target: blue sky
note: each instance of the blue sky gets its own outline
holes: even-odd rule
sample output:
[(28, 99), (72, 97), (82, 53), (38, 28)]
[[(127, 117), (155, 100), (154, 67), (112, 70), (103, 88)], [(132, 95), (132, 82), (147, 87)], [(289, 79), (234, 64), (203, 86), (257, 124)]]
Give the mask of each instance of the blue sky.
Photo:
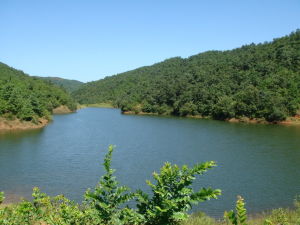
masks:
[(300, 27), (300, 0), (239, 0), (235, 1), (199, 0), (136, 0), (112, 0), (108, 1), (102, 0), (35, 0), (0, 0), (0, 61), (31, 75), (48, 76), (57, 76), (69, 79), (75, 79), (86, 82), (100, 79), (104, 77), (158, 62), (168, 58), (178, 56), (185, 57), (209, 50), (227, 50), (246, 44), (270, 41), (274, 38), (286, 35)]

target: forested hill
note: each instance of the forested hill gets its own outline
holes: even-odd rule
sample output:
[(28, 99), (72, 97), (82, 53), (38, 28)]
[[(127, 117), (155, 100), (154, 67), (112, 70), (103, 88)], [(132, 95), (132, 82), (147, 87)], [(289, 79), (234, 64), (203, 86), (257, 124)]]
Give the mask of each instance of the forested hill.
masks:
[(75, 110), (76, 105), (73, 99), (65, 91), (58, 87), (37, 78), (31, 77), (20, 71), (10, 67), (0, 62), (0, 117), (6, 117), (12, 119), (16, 117), (22, 120), (31, 121), (35, 122), (38, 118), (47, 117), (51, 114), (53, 109), (61, 105), (66, 105), (71, 110)]
[(279, 121), (296, 114), (300, 104), (300, 30), (298, 30), (285, 37), (275, 39), (271, 42), (266, 42), (262, 44), (252, 44), (228, 51), (208, 51), (185, 59), (178, 57), (172, 58), (153, 65), (140, 68), (86, 84), (72, 95), (81, 103), (91, 103), (110, 102), (124, 111), (146, 112), (162, 114), (170, 114), (182, 116), (191, 115), (211, 116), (216, 119), (223, 119), (247, 117), (252, 118), (263, 118), (269, 121)]
[(62, 88), (63, 88), (70, 93), (75, 91), (79, 89), (84, 83), (76, 80), (62, 79), (64, 78), (54, 77), (37, 77), (39, 78), (50, 82)]

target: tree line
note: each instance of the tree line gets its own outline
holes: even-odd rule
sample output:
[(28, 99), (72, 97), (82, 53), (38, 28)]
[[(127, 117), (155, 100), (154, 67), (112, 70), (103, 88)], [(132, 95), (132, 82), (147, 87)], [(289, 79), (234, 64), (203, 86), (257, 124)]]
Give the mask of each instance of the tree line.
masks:
[(82, 82), (75, 80), (71, 80), (58, 77), (36, 77), (47, 81), (49, 81), (54, 84), (58, 86), (63, 89), (64, 89), (69, 93), (73, 92), (79, 89), (83, 82)]
[(300, 29), (288, 35), (265, 43), (246, 45), (229, 51), (209, 51), (186, 58), (175, 57), (153, 65), (143, 67), (130, 71), (85, 84), (72, 94), (78, 102), (87, 104), (96, 103), (110, 103), (124, 111), (142, 112), (183, 116), (203, 116), (223, 120), (233, 118), (262, 118), (268, 121), (281, 121), (298, 113), (300, 100)]

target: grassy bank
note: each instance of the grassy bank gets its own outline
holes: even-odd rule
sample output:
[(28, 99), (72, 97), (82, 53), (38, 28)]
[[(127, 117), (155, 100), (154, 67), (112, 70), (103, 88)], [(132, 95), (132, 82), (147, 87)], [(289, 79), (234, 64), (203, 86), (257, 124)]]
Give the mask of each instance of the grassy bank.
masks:
[(114, 108), (112, 104), (110, 103), (96, 103), (94, 104), (78, 104), (77, 109), (81, 109), (90, 107), (101, 108)]
[(17, 118), (9, 119), (2, 117), (0, 117), (0, 131), (7, 131), (20, 130), (24, 130), (37, 129), (45, 127), (48, 124), (50, 120), (45, 118), (41, 118), (37, 119), (38, 120), (34, 122), (30, 121), (23, 121)]
[[(37, 129), (45, 127), (52, 119), (52, 116), (50, 115), (45, 116), (40, 118), (36, 117), (28, 121), (19, 119), (18, 117), (10, 113), (8, 113), (1, 116), (0, 117), (0, 131), (4, 131), (4, 132), (8, 131), (19, 130), (26, 130)], [(64, 105), (60, 105), (52, 110), (52, 114), (66, 114), (71, 113), (75, 111), (70, 109), (66, 106)]]
[(66, 114), (75, 112), (77, 110), (70, 110), (67, 106), (63, 105), (60, 106), (55, 108), (52, 110), (53, 115), (54, 114)]
[[(299, 206), (294, 209), (285, 209), (281, 208), (275, 209), (270, 212), (264, 212), (254, 215), (249, 215), (249, 217), (244, 224), (239, 223), (237, 224), (246, 225), (299, 225), (300, 223), (300, 208)], [(227, 219), (221, 219), (217, 220), (208, 216), (203, 213), (199, 212), (199, 213), (192, 214), (187, 220), (181, 223), (181, 225), (229, 225), (234, 224), (231, 222)]]

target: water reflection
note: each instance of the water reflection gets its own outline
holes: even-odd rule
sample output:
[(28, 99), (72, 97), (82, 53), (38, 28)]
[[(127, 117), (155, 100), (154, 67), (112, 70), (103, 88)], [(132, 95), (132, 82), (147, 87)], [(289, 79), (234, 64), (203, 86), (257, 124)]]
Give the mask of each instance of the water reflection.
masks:
[(165, 117), (122, 115), (117, 109), (107, 109), (87, 108), (74, 114), (54, 116), (54, 122), (43, 129), (23, 132), (0, 133), (0, 190), (6, 191), (10, 194), (30, 198), (34, 186), (40, 187), (42, 191), (52, 195), (63, 194), (72, 199), (80, 201), (85, 190), (95, 185), (103, 173), (101, 162), (109, 144), (118, 145), (113, 157), (113, 167), (117, 169), (117, 175), (122, 184), (130, 186), (133, 190), (140, 188), (148, 191), (145, 180), (150, 178), (153, 171), (158, 171), (165, 161), (175, 163), (192, 165), (202, 161), (213, 160), (217, 161), (218, 166), (196, 181), (195, 188), (209, 186), (222, 189), (223, 193), (219, 200), (214, 200), (200, 205), (196, 210), (202, 210), (213, 216), (221, 216), (225, 210), (232, 209), (237, 195), (242, 195), (246, 200), (249, 212), (256, 212), (275, 207), (291, 206), (295, 195), (300, 194), (300, 127), (294, 126), (263, 125), (247, 124), (233, 124), (219, 121)]

